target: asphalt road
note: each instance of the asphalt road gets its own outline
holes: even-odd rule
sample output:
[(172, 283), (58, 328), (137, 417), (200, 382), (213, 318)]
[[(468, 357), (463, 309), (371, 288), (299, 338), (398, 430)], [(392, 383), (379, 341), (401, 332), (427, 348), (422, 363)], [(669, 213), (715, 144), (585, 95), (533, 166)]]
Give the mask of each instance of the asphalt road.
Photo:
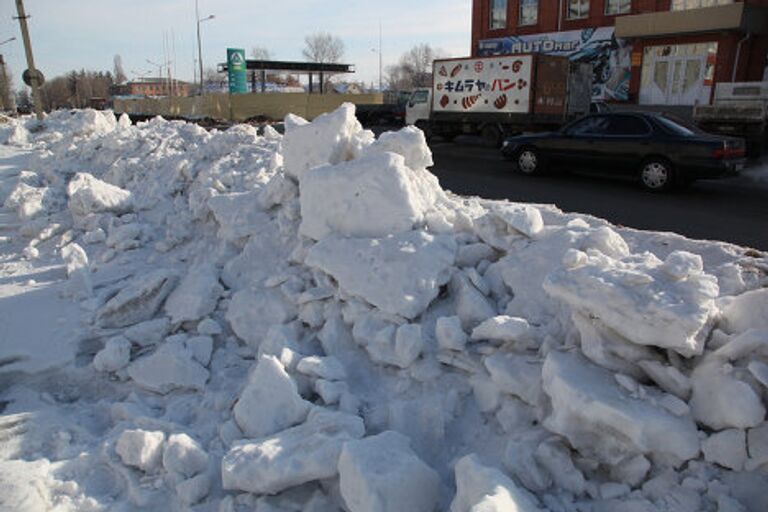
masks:
[(512, 163), (502, 159), (498, 150), (483, 146), (469, 138), (460, 138), (455, 142), (449, 143), (436, 140), (431, 143), (435, 165), (431, 170), (438, 178), (442, 186), (458, 194), (477, 196), (490, 199), (508, 199), (513, 201), (556, 204), (562, 211), (589, 214), (606, 219), (613, 223), (643, 230), (670, 231), (682, 234), (690, 238), (725, 241), (761, 250), (768, 251), (768, 183), (757, 185), (755, 181), (743, 176), (721, 180), (698, 181), (685, 190), (669, 194), (656, 194), (644, 191), (635, 183), (570, 173), (532, 177), (520, 175), (514, 172)]

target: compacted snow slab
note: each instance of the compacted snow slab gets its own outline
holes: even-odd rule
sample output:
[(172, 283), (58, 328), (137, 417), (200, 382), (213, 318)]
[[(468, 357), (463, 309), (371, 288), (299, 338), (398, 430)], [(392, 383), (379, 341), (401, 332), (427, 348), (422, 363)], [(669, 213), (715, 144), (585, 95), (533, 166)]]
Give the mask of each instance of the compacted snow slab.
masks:
[(650, 402), (633, 397), (615, 381), (612, 373), (590, 363), (579, 354), (553, 351), (545, 359), (542, 375), (544, 392), (551, 398), (552, 412), (543, 423), (548, 430), (564, 435), (577, 450), (609, 464), (616, 464), (630, 456), (640, 454), (652, 454), (675, 466), (696, 457), (700, 450), (699, 435), (691, 416), (676, 416), (661, 407), (654, 406)]
[(688, 253), (672, 253), (665, 263), (649, 253), (615, 259), (594, 250), (569, 259), (570, 266), (550, 274), (543, 284), (544, 288), (550, 295), (563, 301), (582, 314), (598, 318), (607, 326), (634, 343), (672, 349), (687, 357), (701, 354), (704, 349), (704, 342), (718, 309), (714, 300), (719, 292), (717, 280), (692, 264), (683, 276), (679, 259), (691, 259), (701, 265), (701, 258)]
[(306, 422), (268, 437), (236, 442), (221, 461), (223, 489), (238, 490), (260, 494), (274, 494), (294, 486), (309, 482), (333, 477), (338, 474), (337, 463), (344, 443), (364, 436), (365, 430), (362, 419), (357, 416), (316, 408), (310, 412)]
[(350, 512), (433, 512), (437, 504), (440, 480), (438, 474), (417, 457), (410, 447), (410, 443), (408, 438), (394, 431), (387, 431), (381, 434), (356, 441), (350, 441), (344, 445), (339, 460), (340, 490), (345, 503)]
[(324, 271), (336, 279), (343, 290), (362, 299), (388, 313), (411, 319), (421, 314), (438, 294), (440, 287), (448, 282), (456, 251), (454, 237), (428, 234), (421, 231), (411, 231), (402, 234), (383, 238), (344, 238), (332, 236), (324, 239), (310, 249), (306, 259), (306, 264)]
[(535, 504), (535, 500), (528, 492), (520, 488), (500, 470), (483, 465), (475, 455), (468, 455), (457, 462), (455, 466), (455, 473), (457, 493), (450, 507), (450, 512), (545, 512)]

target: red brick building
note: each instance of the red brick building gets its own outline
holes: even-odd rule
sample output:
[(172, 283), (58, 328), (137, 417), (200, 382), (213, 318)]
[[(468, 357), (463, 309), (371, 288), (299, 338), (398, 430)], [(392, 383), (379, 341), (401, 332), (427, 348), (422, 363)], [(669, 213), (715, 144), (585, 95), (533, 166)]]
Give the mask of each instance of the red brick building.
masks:
[(768, 68), (768, 0), (473, 0), (472, 56), (538, 52), (568, 56), (573, 60), (591, 62), (593, 66), (593, 96), (608, 101), (624, 101), (645, 104), (690, 105), (709, 102), (715, 84), (719, 82), (763, 80)]

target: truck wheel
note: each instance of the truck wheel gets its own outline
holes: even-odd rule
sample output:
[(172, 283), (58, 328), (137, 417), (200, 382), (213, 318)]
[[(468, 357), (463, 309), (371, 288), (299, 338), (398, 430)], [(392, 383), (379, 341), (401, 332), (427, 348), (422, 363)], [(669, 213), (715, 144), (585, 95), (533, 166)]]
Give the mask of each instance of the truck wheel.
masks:
[(669, 190), (675, 185), (675, 176), (671, 165), (666, 159), (656, 157), (645, 160), (641, 165), (639, 176), (641, 185), (647, 190), (655, 192), (660, 192)]
[(544, 167), (542, 158), (538, 150), (532, 147), (525, 147), (519, 151), (516, 158), (517, 169), (521, 174), (530, 175), (541, 174)]
[(502, 143), (502, 131), (495, 125), (490, 124), (483, 127), (481, 131), (481, 136), (487, 143), (493, 147), (500, 147)]

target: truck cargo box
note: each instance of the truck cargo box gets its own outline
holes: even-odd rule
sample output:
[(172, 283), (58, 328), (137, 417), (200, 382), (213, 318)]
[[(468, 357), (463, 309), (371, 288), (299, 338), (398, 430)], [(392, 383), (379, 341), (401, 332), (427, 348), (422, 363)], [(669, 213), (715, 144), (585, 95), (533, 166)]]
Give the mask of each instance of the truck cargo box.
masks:
[[(567, 58), (534, 54), (435, 60), (433, 70), (432, 111), (434, 119), (448, 118), (468, 120), (480, 114), (487, 121), (490, 114), (499, 122), (508, 121), (511, 117), (528, 114), (563, 118), (569, 113), (569, 85), (571, 81), (571, 64)], [(588, 110), (588, 101), (582, 106)]]

